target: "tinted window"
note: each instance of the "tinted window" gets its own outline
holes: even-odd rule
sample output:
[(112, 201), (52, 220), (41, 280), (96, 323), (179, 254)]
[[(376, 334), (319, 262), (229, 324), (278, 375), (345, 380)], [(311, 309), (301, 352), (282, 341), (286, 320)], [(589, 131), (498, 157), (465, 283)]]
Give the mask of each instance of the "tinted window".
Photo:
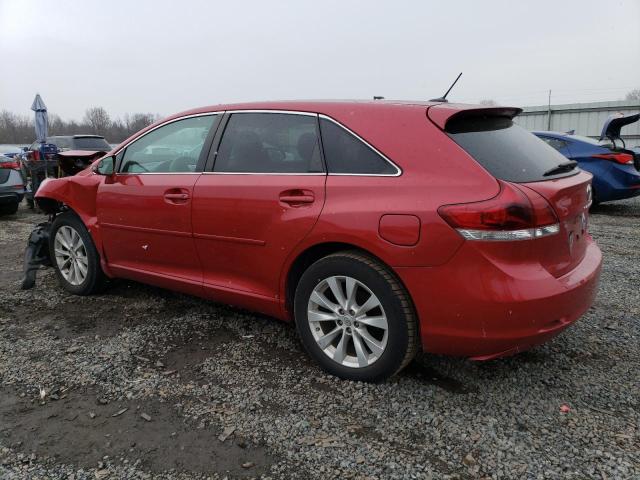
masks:
[(213, 171), (222, 172), (255, 173), (314, 173), (323, 171), (317, 132), (317, 116), (274, 113), (238, 113), (231, 115), (220, 144)]
[(543, 140), (546, 143), (553, 148), (557, 150), (561, 150), (567, 147), (567, 142), (564, 141), (556, 138), (541, 136), (538, 137)]
[(562, 163), (566, 163), (567, 159), (544, 142), (518, 125), (514, 124), (510, 118), (502, 117), (474, 116), (467, 116), (447, 122), (446, 128), (447, 134), (496, 178), (516, 182), (530, 182), (571, 175), (577, 172), (577, 170), (545, 177), (544, 173)]
[[(111, 150), (110, 146), (107, 141), (103, 138), (97, 137), (80, 137), (73, 139), (73, 148), (77, 149), (90, 150), (94, 150), (109, 151)], [(66, 149), (69, 145), (64, 145)]]
[(329, 120), (321, 119), (321, 132), (324, 151), (329, 173), (376, 174), (397, 174), (397, 169), (364, 143), (340, 126)]
[(69, 138), (65, 137), (52, 137), (47, 139), (47, 143), (50, 143), (55, 145), (60, 149), (70, 149), (71, 147), (71, 143)]
[(130, 144), (126, 149), (122, 158), (120, 171), (131, 173), (160, 172), (194, 172), (202, 149), (209, 131), (217, 120), (218, 115), (210, 115), (190, 118), (173, 122), (156, 129)]

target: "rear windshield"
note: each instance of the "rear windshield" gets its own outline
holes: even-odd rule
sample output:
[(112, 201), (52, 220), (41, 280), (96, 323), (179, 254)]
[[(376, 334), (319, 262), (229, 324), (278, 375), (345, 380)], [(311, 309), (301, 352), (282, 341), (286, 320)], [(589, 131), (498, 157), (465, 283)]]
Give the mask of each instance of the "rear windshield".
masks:
[(567, 163), (568, 159), (538, 138), (513, 122), (511, 118), (481, 115), (452, 118), (446, 125), (446, 131), (449, 136), (496, 178), (514, 182), (531, 182), (567, 176), (577, 173), (577, 169), (559, 174), (544, 176), (544, 173), (563, 163)]
[(111, 147), (104, 138), (98, 137), (82, 137), (78, 138), (73, 138), (74, 148), (79, 149), (93, 150), (110, 151)]

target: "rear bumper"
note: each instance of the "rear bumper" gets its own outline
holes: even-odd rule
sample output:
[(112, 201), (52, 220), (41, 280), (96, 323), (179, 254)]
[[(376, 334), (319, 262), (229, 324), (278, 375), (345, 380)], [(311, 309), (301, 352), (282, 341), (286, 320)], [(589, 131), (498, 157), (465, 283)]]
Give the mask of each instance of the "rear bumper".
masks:
[(598, 200), (603, 201), (617, 200), (634, 197), (640, 194), (640, 173), (631, 165), (610, 165), (606, 175), (602, 178), (596, 180), (595, 184)]
[(416, 307), (420, 322), (422, 347), (426, 352), (469, 357), (480, 360), (510, 355), (545, 342), (575, 322), (592, 304), (596, 294), (602, 260), (601, 252), (594, 241), (590, 240), (583, 260), (575, 269), (559, 278), (554, 277), (538, 264), (514, 265), (507, 269), (492, 263), (478, 254), (467, 242), (450, 262), (440, 267), (415, 267), (395, 269), (408, 289)]

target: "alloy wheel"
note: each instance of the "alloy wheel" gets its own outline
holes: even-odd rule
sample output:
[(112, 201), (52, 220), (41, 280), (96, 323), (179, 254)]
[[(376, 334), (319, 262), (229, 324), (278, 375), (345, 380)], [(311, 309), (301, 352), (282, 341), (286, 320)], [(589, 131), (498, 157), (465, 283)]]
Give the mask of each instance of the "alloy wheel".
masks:
[(340, 365), (355, 368), (363, 368), (372, 364), (382, 356), (386, 348), (388, 336), (388, 321), (383, 307), (377, 296), (363, 283), (349, 276), (332, 276), (321, 281), (314, 289), (309, 298), (307, 315), (310, 329), (318, 346), (327, 356)]
[(59, 270), (64, 279), (72, 285), (77, 286), (82, 284), (86, 278), (88, 273), (88, 260), (87, 251), (83, 241), (79, 233), (73, 228), (67, 225), (63, 225), (57, 230), (54, 241), (54, 249), (56, 262)]

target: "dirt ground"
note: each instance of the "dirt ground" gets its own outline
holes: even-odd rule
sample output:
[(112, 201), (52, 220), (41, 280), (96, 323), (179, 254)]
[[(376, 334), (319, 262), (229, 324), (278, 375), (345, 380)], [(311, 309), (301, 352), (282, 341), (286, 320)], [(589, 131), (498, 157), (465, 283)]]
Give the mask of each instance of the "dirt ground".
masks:
[(547, 344), (511, 358), (481, 363), (423, 354), (396, 378), (379, 385), (340, 381), (322, 373), (302, 351), (292, 328), (274, 319), (128, 281), (115, 281), (103, 294), (85, 298), (68, 295), (58, 285), (51, 269), (40, 271), (35, 289), (21, 292), (22, 255), (29, 232), (43, 217), (23, 207), (16, 216), (0, 217), (0, 479), (39, 478), (458, 478), (640, 478), (640, 199), (600, 206), (591, 215), (591, 230), (606, 258), (597, 302), (577, 324)]

